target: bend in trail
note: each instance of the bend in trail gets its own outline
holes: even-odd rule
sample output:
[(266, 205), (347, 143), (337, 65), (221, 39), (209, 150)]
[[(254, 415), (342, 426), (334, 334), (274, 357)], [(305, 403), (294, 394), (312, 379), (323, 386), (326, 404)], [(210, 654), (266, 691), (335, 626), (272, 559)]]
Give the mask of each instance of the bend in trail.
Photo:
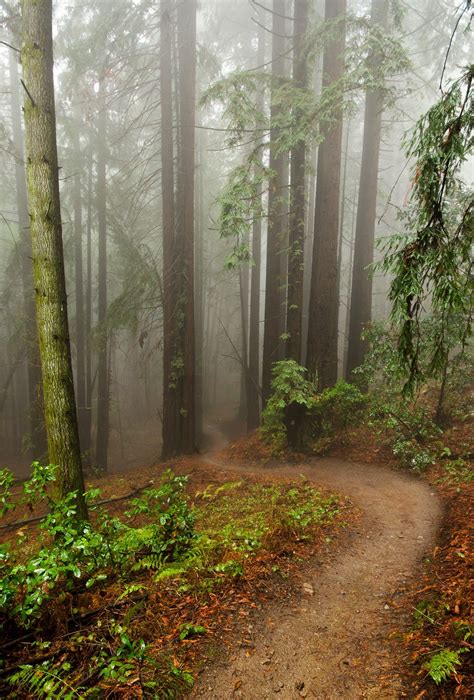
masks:
[(275, 697), (289, 699), (305, 697), (326, 700), (370, 698), (381, 700), (402, 697), (399, 659), (388, 641), (389, 632), (406, 624), (405, 615), (394, 603), (397, 592), (415, 572), (423, 557), (431, 553), (441, 516), (441, 506), (428, 484), (414, 477), (376, 465), (351, 463), (336, 459), (320, 459), (301, 464), (271, 468), (221, 463), (213, 452), (206, 459), (214, 468), (286, 478), (304, 474), (311, 482), (349, 497), (362, 512), (362, 518), (345, 547), (332, 558), (310, 568), (305, 575), (305, 591), (300, 600), (290, 603), (273, 603), (264, 609), (261, 617), (251, 629), (245, 629), (245, 637), (252, 637), (253, 649), (235, 648), (227, 659), (205, 668), (191, 696), (217, 699), (240, 698), (247, 700), (262, 700)]

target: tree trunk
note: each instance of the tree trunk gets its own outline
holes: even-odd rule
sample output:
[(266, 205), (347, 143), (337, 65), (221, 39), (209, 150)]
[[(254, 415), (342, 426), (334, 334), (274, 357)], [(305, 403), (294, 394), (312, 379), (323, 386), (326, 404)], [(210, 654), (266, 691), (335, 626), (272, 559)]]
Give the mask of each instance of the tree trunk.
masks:
[(177, 65), (178, 158), (177, 191), (180, 208), (175, 212), (172, 206), (174, 195), (172, 123), (171, 23), (170, 19), (171, 3), (163, 0), (161, 7), (162, 35), (161, 57), (162, 165), (165, 296), (164, 403), (163, 418), (163, 456), (167, 458), (180, 454), (194, 452), (196, 447), (195, 377), (194, 280), (194, 213), (195, 127), (196, 33), (196, 0), (184, 0), (177, 5)]
[[(346, 334), (345, 329), (347, 325), (348, 308), (346, 302), (343, 298), (341, 285), (342, 273), (343, 244), (345, 239), (344, 231), (346, 220), (347, 198), (348, 161), (350, 137), (350, 117), (346, 125), (342, 179), (342, 187), (340, 207), (339, 235), (338, 248), (337, 285), (339, 299), (338, 328), (338, 375), (344, 377), (346, 338)], [(344, 324), (341, 320), (344, 319)]]
[(163, 382), (162, 455), (165, 460), (179, 453), (177, 380), (175, 376), (174, 359), (177, 348), (176, 321), (176, 288), (177, 262), (175, 258), (174, 162), (173, 151), (172, 81), (171, 54), (172, 28), (170, 15), (172, 7), (172, 0), (161, 0), (160, 61), (161, 145), (162, 213), (163, 247)]
[[(338, 105), (334, 109), (331, 122), (323, 126), (322, 130), (324, 139), (319, 148), (318, 159), (312, 272), (306, 364), (311, 373), (317, 376), (318, 385), (320, 389), (333, 385), (337, 380), (338, 356), (338, 272), (339, 196), (340, 190), (342, 131), (343, 117), (342, 113), (343, 99), (341, 94)], [(325, 20), (337, 23), (331, 28), (334, 33), (333, 37), (325, 48), (323, 60), (323, 90), (332, 89), (343, 76), (344, 68), (345, 26), (346, 0), (325, 0)]]
[(182, 268), (179, 289), (180, 311), (177, 315), (182, 322), (182, 356), (183, 360), (182, 387), (182, 400), (179, 410), (181, 441), (181, 452), (186, 453), (195, 452), (195, 345), (194, 322), (194, 189), (195, 167), (195, 126), (196, 56), (196, 20), (197, 4), (196, 0), (186, 0), (179, 3), (177, 7), (180, 119), (179, 124), (180, 158), (178, 177), (178, 193), (180, 204), (180, 216), (178, 220), (177, 253), (182, 255)]
[(108, 359), (108, 334), (106, 325), (107, 315), (107, 221), (106, 198), (107, 118), (104, 79), (99, 80), (99, 99), (97, 168), (97, 194), (98, 236), (99, 240), (98, 251), (98, 324), (99, 332), (97, 410), (96, 464), (102, 472), (107, 470), (108, 454), (109, 422), (109, 382)]
[(252, 237), (252, 253), (253, 265), (251, 271), (249, 338), (248, 373), (249, 378), (247, 396), (247, 429), (252, 430), (260, 426), (260, 381), (260, 282), (261, 260), (261, 217), (256, 217), (253, 222)]
[[(304, 138), (291, 151), (291, 171), (288, 272), (287, 329), (287, 357), (299, 363), (301, 359), (302, 333), (303, 284), (304, 268), (305, 222), (306, 148)], [(307, 85), (307, 67), (304, 38), (308, 17), (308, 0), (295, 1), (294, 32), (293, 81), (298, 88), (305, 89)]]
[(199, 449), (203, 434), (203, 354), (204, 332), (204, 232), (205, 228), (204, 205), (204, 175), (203, 171), (205, 147), (206, 143), (205, 131), (199, 137), (198, 152), (199, 156), (196, 200), (196, 224), (195, 247), (196, 260), (195, 299), (195, 318), (196, 352), (195, 386), (196, 444)]
[(80, 111), (77, 109), (74, 130), (74, 158), (75, 168), (73, 184), (74, 236), (75, 283), (76, 339), (76, 396), (81, 448), (84, 449), (84, 429), (87, 423), (85, 415), (86, 397), (85, 352), (84, 311), (84, 288), (82, 239), (83, 235), (82, 206), (82, 192), (81, 179), (82, 163), (79, 134), (78, 130), (81, 118)]
[[(369, 267), (373, 262), (380, 143), (383, 103), (383, 89), (366, 91), (365, 104), (363, 145), (354, 250), (354, 255), (350, 309), (349, 336), (347, 363), (347, 376), (351, 378), (353, 370), (361, 365), (367, 351), (367, 344), (361, 337), (364, 327), (371, 322), (372, 314), (372, 279)], [(388, 14), (388, 0), (372, 0), (371, 19), (373, 23), (385, 28), (387, 24)], [(376, 67), (380, 59), (375, 52), (371, 58), (372, 66)]]
[(86, 377), (85, 381), (86, 393), (84, 419), (81, 435), (82, 442), (81, 447), (86, 465), (90, 465), (91, 461), (91, 434), (92, 412), (92, 349), (91, 344), (92, 322), (92, 168), (92, 149), (90, 144), (88, 159), (87, 211), (86, 240), (86, 284), (85, 307), (85, 351), (86, 355), (85, 368)]
[(312, 259), (313, 248), (316, 181), (317, 157), (317, 147), (313, 146), (308, 156), (310, 167), (310, 171), (307, 176), (308, 208), (306, 218), (305, 235), (304, 258), (305, 263), (303, 273), (303, 301), (302, 340), (302, 364), (306, 366), (306, 360), (308, 333), (309, 317), (309, 305), (311, 285)]
[(22, 0), (22, 43), (21, 58), (26, 95), (24, 106), (27, 170), (37, 322), (41, 362), (49, 459), (58, 468), (54, 485), (56, 495), (61, 498), (73, 491), (77, 492), (78, 517), (84, 520), (87, 516), (76, 411), (68, 323), (60, 206), (54, 96), (52, 35), (52, 0)]
[[(279, 292), (279, 303), (278, 307), (279, 315), (279, 343), (277, 361), (285, 360), (286, 352), (287, 317), (288, 301), (288, 274), (289, 252), (289, 218), (290, 196), (289, 188), (290, 178), (290, 162), (288, 153), (282, 153), (282, 159), (281, 182), (282, 183), (281, 196), (281, 205), (282, 209), (281, 228), (279, 250), (279, 276), (278, 280)], [(289, 79), (289, 75), (285, 74), (285, 78)]]
[(12, 131), (15, 160), (15, 177), (19, 235), (19, 244), (21, 275), (22, 279), (26, 354), (28, 382), (29, 416), (29, 429), (31, 445), (31, 457), (35, 459), (41, 459), (47, 455), (47, 443), (44, 423), (39, 350), (35, 314), (35, 300), (33, 290), (33, 275), (31, 243), (25, 170), (23, 135), (21, 127), (21, 113), (19, 87), (18, 65), (15, 54), (10, 49), (9, 58), (11, 101)]
[(357, 194), (357, 185), (355, 182), (351, 201), (353, 202), (351, 217), (352, 217), (351, 224), (350, 238), (348, 242), (349, 248), (348, 275), (346, 295), (346, 313), (344, 339), (343, 375), (347, 382), (349, 380), (347, 368), (349, 337), (350, 317), (350, 301), (352, 282), (353, 264), (356, 216), (356, 207), (355, 202)]
[[(269, 187), (265, 297), (262, 385), (263, 400), (265, 404), (271, 393), (272, 370), (274, 362), (278, 360), (280, 325), (280, 315), (283, 311), (280, 307), (280, 257), (283, 228), (283, 156), (277, 153), (275, 147), (271, 147), (269, 167), (275, 173)], [(284, 73), (284, 62), (285, 0), (273, 0), (272, 27), (272, 67), (274, 79), (274, 89), (279, 88), (279, 79)], [(271, 141), (274, 142), (278, 133), (275, 125), (279, 112), (279, 107), (272, 98), (271, 113)]]
[[(239, 415), (239, 419), (247, 422), (248, 418), (248, 407), (249, 381), (250, 379), (248, 367), (248, 337), (249, 315), (249, 271), (247, 266), (241, 265), (239, 268), (239, 293), (241, 317), (241, 325), (242, 343), (241, 362), (240, 364), (241, 370)], [(244, 242), (248, 246), (248, 239)]]
[[(252, 255), (253, 265), (251, 269), (250, 292), (249, 344), (248, 365), (248, 373), (249, 379), (247, 397), (247, 430), (252, 430), (260, 426), (260, 300), (261, 294), (260, 290), (261, 268), (261, 238), (262, 224), (260, 216), (256, 216), (253, 221), (252, 234)], [(265, 63), (265, 31), (260, 27), (258, 34), (257, 61), (257, 69), (261, 70), (261, 66)], [(263, 113), (264, 108), (263, 91), (259, 91), (257, 98), (256, 108), (259, 113)], [(262, 197), (261, 187), (258, 194), (260, 204)]]

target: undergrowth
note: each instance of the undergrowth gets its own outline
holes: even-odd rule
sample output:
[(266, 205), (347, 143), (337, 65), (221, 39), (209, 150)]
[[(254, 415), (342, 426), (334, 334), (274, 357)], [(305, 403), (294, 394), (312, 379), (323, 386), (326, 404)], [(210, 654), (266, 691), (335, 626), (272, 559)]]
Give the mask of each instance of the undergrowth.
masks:
[(193, 684), (186, 660), (196, 640), (211, 638), (214, 621), (206, 619), (205, 610), (230, 588), (234, 593), (244, 587), (253, 562), (268, 557), (267, 571), (279, 571), (278, 558), (283, 550), (287, 557), (300, 543), (309, 542), (317, 532), (339, 515), (340, 505), (334, 496), (324, 496), (302, 480), (294, 484), (264, 485), (242, 481), (207, 487), (190, 501), (185, 492), (187, 479), (167, 471), (158, 486), (144, 490), (120, 519), (97, 506), (98, 489), (86, 493), (93, 522), (78, 524), (75, 515), (75, 493), (60, 503), (52, 501), (48, 487), (54, 476), (54, 468), (34, 464), (32, 478), (23, 485), (21, 497), (12, 498), (12, 476), (5, 470), (1, 472), (0, 484), (2, 515), (11, 512), (19, 502), (27, 503), (31, 509), (46, 501), (50, 510), (40, 525), (36, 540), (20, 529), (11, 541), (1, 546), (0, 575), (0, 621), (5, 659), (0, 666), (1, 697), (44, 698), (109, 697), (137, 697), (166, 698), (181, 697)]
[(366, 404), (366, 399), (356, 386), (341, 380), (331, 387), (319, 392), (316, 383), (306, 378), (306, 369), (293, 360), (285, 360), (275, 363), (273, 368), (272, 393), (262, 414), (263, 424), (261, 430), (263, 438), (270, 446), (275, 455), (281, 454), (287, 448), (317, 452), (328, 447), (333, 437), (340, 434), (350, 426), (359, 422)]
[(450, 486), (444, 480), (441, 486), (446, 510), (444, 526), (432, 557), (426, 562), (422, 580), (418, 580), (408, 598), (413, 608), (411, 629), (405, 636), (406, 643), (410, 650), (411, 667), (406, 679), (407, 689), (413, 696), (431, 698), (472, 697), (473, 688), (472, 684), (474, 633), (471, 617), (472, 578), (470, 570), (470, 561), (472, 550), (472, 529), (468, 526), (474, 516), (472, 483), (456, 481)]

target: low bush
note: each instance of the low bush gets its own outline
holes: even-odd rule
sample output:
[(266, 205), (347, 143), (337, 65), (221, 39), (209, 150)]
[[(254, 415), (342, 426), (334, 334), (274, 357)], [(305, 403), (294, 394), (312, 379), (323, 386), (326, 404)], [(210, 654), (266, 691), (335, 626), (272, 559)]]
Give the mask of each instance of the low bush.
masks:
[(289, 437), (288, 433), (293, 431), (295, 433), (293, 442), (299, 446), (303, 446), (305, 442), (305, 435), (307, 423), (305, 419), (307, 413), (313, 407), (317, 391), (315, 384), (304, 377), (308, 370), (293, 360), (283, 360), (273, 365), (272, 393), (262, 414), (262, 433), (266, 441), (270, 443), (274, 452), (279, 453), (286, 447)]
[[(186, 478), (166, 471), (159, 488), (149, 488), (133, 502), (127, 518), (145, 514), (153, 519), (151, 523), (142, 527), (134, 527), (116, 518), (112, 518), (93, 504), (100, 494), (98, 490), (88, 491), (86, 497), (91, 511), (95, 513), (95, 523), (77, 521), (77, 494), (71, 491), (63, 501), (54, 501), (49, 494), (47, 486), (54, 478), (55, 468), (33, 463), (33, 477), (24, 483), (20, 500), (32, 506), (42, 501), (49, 503), (49, 512), (41, 523), (37, 550), (29, 556), (24, 556), (25, 535), (21, 531), (13, 547), (6, 544), (0, 545), (0, 625), (11, 624), (26, 628), (38, 623), (47, 611), (47, 604), (56, 594), (91, 588), (98, 582), (117, 575), (130, 575), (131, 571), (146, 565), (151, 560), (158, 566), (183, 554), (195, 537), (194, 518), (184, 493)], [(10, 489), (13, 481), (7, 469), (0, 472), (0, 487), (3, 491), (3, 513), (15, 508)]]
[(272, 394), (263, 412), (263, 425), (261, 430), (265, 440), (272, 445), (274, 453), (279, 453), (287, 446), (293, 449), (310, 449), (360, 421), (366, 404), (366, 398), (356, 386), (339, 380), (334, 387), (328, 388), (318, 393), (316, 384), (306, 378), (306, 369), (293, 360), (285, 360), (275, 363), (273, 370)]
[(184, 493), (187, 479), (167, 471), (157, 488), (146, 488), (119, 520), (98, 507), (98, 490), (86, 493), (93, 523), (77, 523), (75, 493), (58, 504), (49, 498), (49, 485), (54, 476), (54, 468), (34, 465), (33, 477), (23, 485), (21, 496), (11, 497), (12, 477), (6, 470), (0, 474), (2, 512), (9, 513), (19, 501), (33, 506), (47, 501), (49, 512), (42, 521), (36, 539), (20, 534), (12, 537), (11, 546), (2, 545), (0, 567), (0, 633), (15, 644), (0, 664), (0, 696), (11, 697), (63, 698), (84, 697), (121, 697), (168, 698), (181, 697), (192, 687), (192, 675), (186, 670), (187, 650), (213, 631), (208, 602), (215, 605), (222, 590), (226, 606), (230, 595), (248, 585), (252, 565), (260, 576), (267, 560), (268, 573), (279, 569), (277, 556), (284, 556), (286, 563), (299, 542), (302, 547), (321, 527), (333, 521), (339, 514), (339, 500), (321, 494), (306, 483), (261, 485), (241, 481), (210, 486), (195, 495), (193, 505)]

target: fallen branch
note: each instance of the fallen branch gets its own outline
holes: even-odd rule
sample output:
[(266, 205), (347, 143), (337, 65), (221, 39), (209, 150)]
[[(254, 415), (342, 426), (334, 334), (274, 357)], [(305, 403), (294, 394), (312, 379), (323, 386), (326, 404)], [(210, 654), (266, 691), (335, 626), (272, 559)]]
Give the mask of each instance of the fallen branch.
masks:
[[(127, 500), (136, 496), (151, 486), (151, 482), (149, 482), (145, 485), (138, 488), (126, 495), (102, 500), (92, 504), (90, 508), (92, 510), (97, 507), (111, 503)], [(47, 514), (36, 516), (26, 519), (5, 524), (0, 526), (0, 530), (4, 530), (8, 531), (39, 522), (46, 518)]]
[(57, 649), (36, 657), (30, 660), (24, 660), (21, 662), (6, 668), (0, 670), (0, 677), (4, 677), (18, 670), (23, 666), (28, 665), (34, 665), (43, 662), (52, 658), (60, 653), (64, 650), (64, 646)]
[[(102, 605), (87, 611), (79, 615), (69, 617), (66, 623), (67, 625), (74, 624), (78, 626), (87, 618), (95, 616), (108, 609), (114, 609), (123, 605), (132, 603), (135, 604), (147, 598), (147, 594), (145, 593), (138, 596), (125, 598), (121, 601), (115, 600), (111, 603)], [(18, 638), (9, 641), (0, 646), (0, 651), (13, 647), (20, 643), (30, 639), (35, 636), (36, 631), (32, 631)], [(62, 635), (65, 637), (75, 633), (78, 630), (74, 630)], [(0, 675), (2, 675), (1, 670)]]

